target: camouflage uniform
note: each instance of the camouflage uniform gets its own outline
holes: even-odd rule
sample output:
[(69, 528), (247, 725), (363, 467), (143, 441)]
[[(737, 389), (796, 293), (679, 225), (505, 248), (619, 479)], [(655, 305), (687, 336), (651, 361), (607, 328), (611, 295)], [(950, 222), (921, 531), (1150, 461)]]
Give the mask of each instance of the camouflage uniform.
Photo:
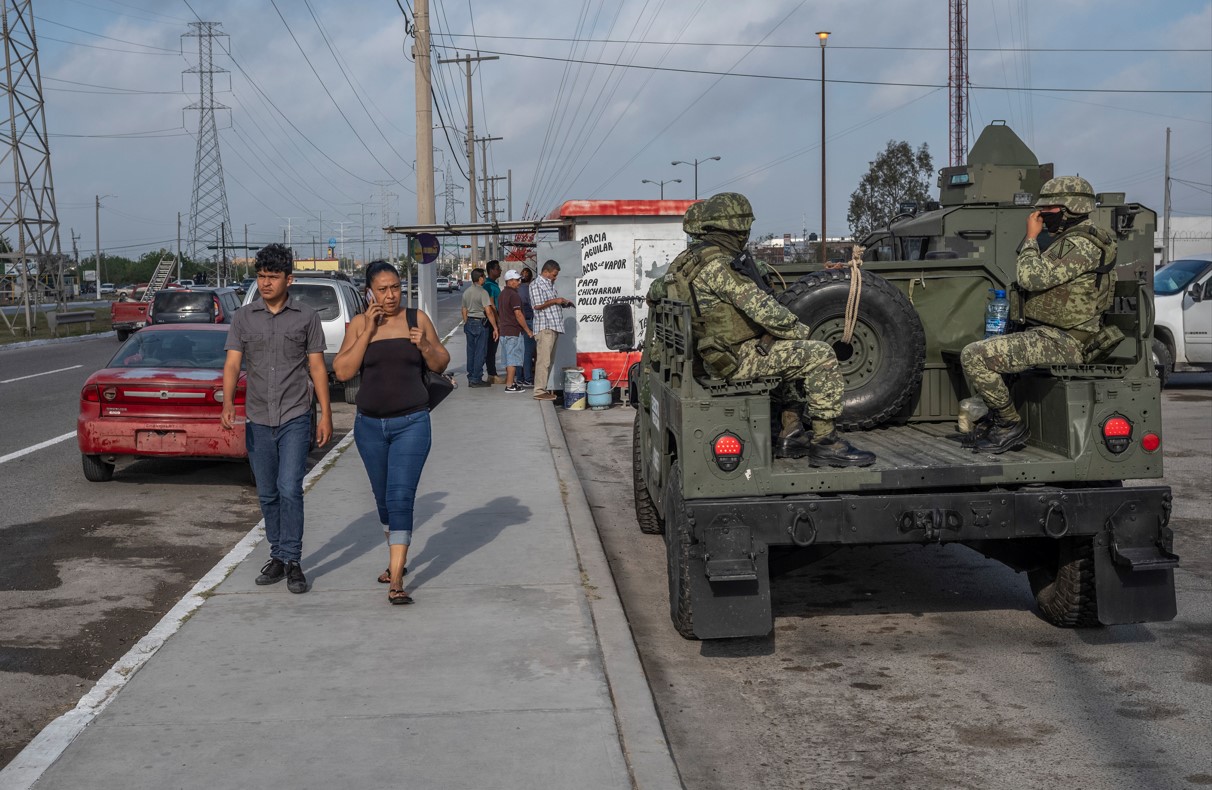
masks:
[[(833, 348), (810, 337), (810, 329), (799, 321), (798, 317), (751, 279), (733, 268), (733, 259), (742, 252), (753, 217), (747, 200), (730, 192), (711, 197), (703, 206), (704, 240), (677, 257), (665, 277), (670, 296), (689, 303), (702, 322), (698, 330), (698, 352), (707, 373), (730, 381), (773, 376), (783, 380), (775, 396), (790, 410), (811, 416), (815, 435), (824, 436), (833, 432), (833, 420), (840, 416), (844, 383)], [(773, 337), (764, 356), (757, 350), (764, 334)]]
[(1059, 177), (1045, 184), (1036, 207), (1063, 206), (1065, 215), (1076, 221), (1063, 230), (1043, 253), (1035, 239), (1025, 239), (1016, 262), (1017, 286), (1023, 294), (1023, 314), (1030, 327), (1022, 332), (995, 337), (969, 344), (961, 354), (961, 365), (974, 393), (980, 396), (991, 410), (1010, 420), (1019, 421), (1002, 374), (1020, 372), (1039, 365), (1075, 365), (1084, 363), (1084, 345), (1101, 327), (1102, 315), (1111, 304), (1115, 279), (1113, 270), (1116, 248), (1113, 238), (1082, 216), (1094, 210), (1093, 191), (1087, 182), (1076, 177)]

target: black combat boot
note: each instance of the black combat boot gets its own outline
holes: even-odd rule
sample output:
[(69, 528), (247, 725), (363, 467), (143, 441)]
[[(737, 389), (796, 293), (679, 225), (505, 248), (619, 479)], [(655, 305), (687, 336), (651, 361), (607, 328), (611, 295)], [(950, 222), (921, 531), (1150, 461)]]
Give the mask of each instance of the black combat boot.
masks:
[(868, 466), (875, 462), (876, 458), (874, 453), (857, 449), (835, 431), (813, 440), (810, 445), (808, 454), (810, 465), (814, 467), (825, 465), (837, 467), (859, 467)]
[(802, 428), (780, 435), (775, 441), (774, 454), (775, 458), (802, 458), (810, 453), (811, 441), (811, 434)]
[(974, 452), (1000, 454), (1025, 447), (1027, 443), (1028, 428), (1025, 422), (1018, 417), (1007, 417), (996, 414), (985, 436), (977, 439)]
[(962, 444), (964, 448), (972, 449), (976, 447), (978, 443), (987, 436), (996, 416), (994, 412), (990, 411), (983, 415), (973, 423), (972, 427), (969, 432), (963, 435)]

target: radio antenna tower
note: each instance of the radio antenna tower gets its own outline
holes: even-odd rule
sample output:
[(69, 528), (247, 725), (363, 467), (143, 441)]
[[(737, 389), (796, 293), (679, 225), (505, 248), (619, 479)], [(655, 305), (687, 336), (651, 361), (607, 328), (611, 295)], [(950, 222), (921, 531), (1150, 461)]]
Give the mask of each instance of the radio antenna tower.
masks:
[(223, 261), (226, 256), (227, 240), (231, 226), (214, 112), (230, 108), (214, 102), (213, 88), (214, 74), (228, 73), (226, 69), (216, 68), (213, 61), (214, 39), (227, 36), (220, 32), (221, 22), (190, 22), (190, 33), (183, 34), (181, 38), (196, 38), (198, 42), (198, 64), (184, 71), (185, 74), (197, 74), (199, 82), (199, 100), (187, 106), (185, 110), (198, 110), (199, 117), (195, 166), (189, 225), (188, 245), (193, 261), (200, 261), (206, 256), (208, 243), (216, 240), (220, 249), (216, 251), (215, 264), (216, 284), (221, 283)]
[[(63, 305), (62, 259), (60, 255), (59, 225), (56, 211), (33, 12), (31, 0), (3, 0), (0, 10), (5, 60), (3, 112), (8, 113), (0, 127), (0, 157), (0, 238), (4, 243), (0, 248), (0, 282), (20, 283), (24, 331), (32, 334), (36, 320), (36, 305), (42, 294), (41, 282), (53, 274), (49, 270), (53, 258), (59, 264), (55, 294), (59, 308)], [(3, 318), (4, 323), (15, 335), (18, 319)]]
[(948, 28), (949, 32), (949, 65), (948, 76), (949, 98), (948, 102), (949, 120), (949, 159), (952, 166), (966, 164), (967, 146), (967, 121), (969, 113), (968, 40), (968, 0), (948, 0), (949, 6)]

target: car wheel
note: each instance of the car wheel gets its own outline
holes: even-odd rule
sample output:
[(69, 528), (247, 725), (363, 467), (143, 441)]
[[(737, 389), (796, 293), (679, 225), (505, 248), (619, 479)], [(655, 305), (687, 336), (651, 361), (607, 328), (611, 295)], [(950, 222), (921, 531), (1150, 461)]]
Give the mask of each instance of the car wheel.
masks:
[(648, 488), (644, 475), (644, 456), (642, 451), (641, 430), (641, 416), (638, 409), (633, 425), (632, 450), (633, 478), (633, 492), (637, 522), (643, 534), (663, 534), (665, 528), (664, 522)]
[(1029, 582), (1042, 616), (1054, 626), (1069, 628), (1086, 628), (1099, 626), (1092, 536), (1060, 538), (1051, 549), (1052, 553), (1045, 560), (1043, 566), (1028, 573)]
[(82, 454), (82, 464), (84, 475), (89, 482), (107, 482), (111, 480), (113, 475), (115, 465), (102, 460), (101, 456), (95, 455)]

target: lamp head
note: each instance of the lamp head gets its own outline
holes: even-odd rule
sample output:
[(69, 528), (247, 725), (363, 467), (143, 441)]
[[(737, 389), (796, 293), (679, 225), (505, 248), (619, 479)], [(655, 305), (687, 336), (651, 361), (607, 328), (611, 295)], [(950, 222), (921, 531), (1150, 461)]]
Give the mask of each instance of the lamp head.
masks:
[(818, 36), (821, 48), (822, 47), (826, 46), (827, 40), (830, 34), (830, 31), (819, 31), (815, 34)]

